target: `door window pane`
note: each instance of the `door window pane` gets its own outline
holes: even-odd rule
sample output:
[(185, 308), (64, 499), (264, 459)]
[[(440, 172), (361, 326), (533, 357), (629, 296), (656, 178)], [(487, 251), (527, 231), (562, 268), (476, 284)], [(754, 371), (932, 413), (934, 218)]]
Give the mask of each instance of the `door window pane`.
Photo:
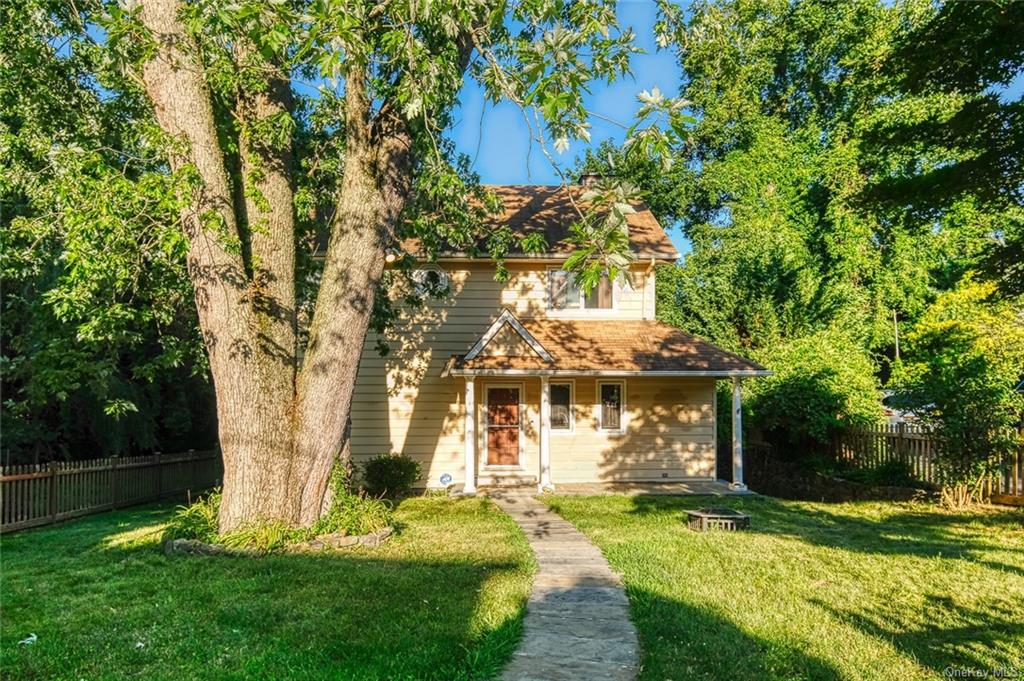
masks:
[(571, 384), (556, 384), (552, 383), (550, 386), (550, 418), (552, 430), (570, 430), (572, 426)]

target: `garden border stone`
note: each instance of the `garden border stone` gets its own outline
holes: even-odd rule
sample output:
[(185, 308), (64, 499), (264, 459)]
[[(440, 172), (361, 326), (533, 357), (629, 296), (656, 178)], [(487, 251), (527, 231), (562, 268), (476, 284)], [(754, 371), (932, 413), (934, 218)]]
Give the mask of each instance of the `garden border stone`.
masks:
[(309, 541), (288, 545), (279, 551), (267, 551), (249, 548), (233, 548), (218, 544), (212, 544), (190, 539), (170, 539), (163, 542), (163, 550), (166, 555), (217, 555), (247, 557), (260, 556), (272, 553), (305, 553), (346, 549), (358, 546), (376, 549), (394, 534), (394, 528), (389, 526), (378, 531), (364, 535), (348, 535), (344, 533), (336, 533), (321, 535)]

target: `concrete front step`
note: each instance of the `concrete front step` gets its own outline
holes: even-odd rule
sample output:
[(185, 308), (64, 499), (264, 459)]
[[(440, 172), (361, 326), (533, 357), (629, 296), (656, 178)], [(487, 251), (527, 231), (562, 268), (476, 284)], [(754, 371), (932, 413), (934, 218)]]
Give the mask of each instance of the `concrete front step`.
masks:
[(481, 491), (490, 491), (499, 490), (503, 492), (518, 493), (528, 495), (537, 494), (537, 480), (536, 476), (520, 475), (493, 474), (478, 476), (477, 485)]

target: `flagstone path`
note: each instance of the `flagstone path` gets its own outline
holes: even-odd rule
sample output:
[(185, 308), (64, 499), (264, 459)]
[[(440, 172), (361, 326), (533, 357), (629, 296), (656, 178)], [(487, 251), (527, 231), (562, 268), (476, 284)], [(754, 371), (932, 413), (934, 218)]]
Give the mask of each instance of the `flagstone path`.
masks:
[(572, 525), (525, 492), (494, 491), (490, 495), (493, 501), (523, 529), (536, 556), (539, 565), (527, 606), (523, 637), (518, 650), (502, 676), (503, 681), (633, 681), (639, 669), (639, 649), (636, 631), (629, 617), (628, 601), (619, 577), (610, 567), (599, 550)]

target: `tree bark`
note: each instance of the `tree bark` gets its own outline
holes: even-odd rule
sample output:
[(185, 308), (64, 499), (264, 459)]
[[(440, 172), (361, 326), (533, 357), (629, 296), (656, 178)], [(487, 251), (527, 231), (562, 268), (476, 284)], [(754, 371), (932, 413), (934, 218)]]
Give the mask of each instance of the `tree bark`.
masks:
[[(301, 370), (297, 366), (294, 194), (291, 148), (266, 143), (253, 132), (255, 125), (291, 111), (290, 85), (284, 71), (271, 75), (264, 90), (239, 91), (234, 111), (240, 124), (238, 163), (241, 186), (232, 184), (217, 132), (212, 95), (206, 82), (197, 46), (179, 19), (180, 0), (142, 0), (141, 20), (156, 40), (157, 50), (143, 67), (143, 81), (161, 128), (177, 142), (169, 157), (172, 171), (194, 170), (199, 180), (191, 205), (180, 215), (188, 241), (188, 265), (217, 398), (218, 429), (225, 469), (219, 528), (223, 533), (256, 522), (279, 521), (291, 525), (310, 525), (324, 510), (325, 493), (332, 466), (347, 454), (348, 422), (357, 372), (385, 260), (385, 250), (409, 198), (412, 184), (412, 137), (403, 120), (386, 105), (374, 115), (367, 91), (368, 72), (354, 60), (346, 75), (345, 110), (346, 159), (322, 275)], [(467, 35), (459, 41), (461, 64), (464, 69), (472, 47)], [(248, 47), (239, 41), (235, 54), (243, 69)], [(237, 238), (243, 248), (230, 248), (225, 244)]]
[[(249, 309), (247, 334), (253, 351), (242, 370), (249, 389), (234, 397), (233, 423), (225, 424), (232, 432), (246, 436), (230, 445), (221, 440), (225, 453), (225, 475), (220, 520), (223, 532), (248, 523), (272, 519), (294, 525), (298, 517), (299, 494), (288, 485), (293, 474), (295, 437), (294, 408), (297, 340), (296, 334), (295, 231), (291, 144), (278, 145), (261, 138), (257, 131), (275, 117), (291, 112), (290, 84), (276, 71), (264, 90), (239, 92), (235, 115), (241, 126), (238, 143), (244, 219), (239, 235), (246, 244), (248, 285), (243, 303)], [(239, 47), (239, 58), (244, 61), (249, 51)]]
[[(176, 0), (144, 0), (140, 17), (157, 42), (158, 50), (143, 67), (143, 80), (160, 127), (174, 139), (175, 147), (169, 157), (172, 171), (194, 168), (200, 182), (191, 204), (180, 216), (188, 242), (188, 268), (217, 398), (218, 429), (225, 471), (220, 525), (223, 532), (257, 520), (296, 521), (299, 495), (288, 488), (293, 451), (294, 351), (268, 352), (276, 344), (287, 343), (287, 334), (265, 309), (267, 296), (248, 274), (242, 256), (224, 244), (240, 234), (224, 155), (218, 140), (211, 95), (205, 81), (196, 46), (178, 18), (179, 5)], [(294, 244), (283, 254), (262, 256), (276, 268), (294, 254)], [(294, 274), (290, 294), (281, 291), (276, 294), (294, 302)], [(276, 197), (291, 213), (290, 197)], [(287, 277), (287, 264), (281, 274)]]
[(399, 121), (371, 121), (364, 72), (355, 68), (346, 79), (346, 165), (326, 257), (326, 262), (312, 320), (304, 364), (298, 378), (297, 433), (297, 472), (304, 477), (293, 483), (301, 489), (300, 524), (313, 523), (318, 516), (332, 466), (345, 444), (345, 436), (358, 367), (377, 290), (385, 262), (385, 249), (411, 190), (411, 140)]

